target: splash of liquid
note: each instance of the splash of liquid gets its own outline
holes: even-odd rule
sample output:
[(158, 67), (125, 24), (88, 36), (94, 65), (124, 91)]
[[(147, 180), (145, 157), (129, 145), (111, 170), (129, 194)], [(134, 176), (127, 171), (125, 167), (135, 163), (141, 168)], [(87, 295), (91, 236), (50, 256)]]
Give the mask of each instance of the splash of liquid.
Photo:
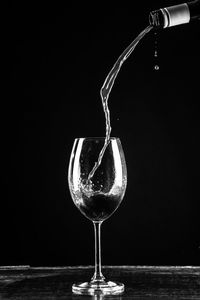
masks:
[(106, 124), (106, 136), (105, 141), (103, 147), (100, 152), (99, 155), (98, 159), (93, 168), (89, 174), (88, 178), (88, 182), (90, 181), (97, 169), (101, 163), (104, 153), (110, 141), (111, 128), (110, 119), (110, 113), (108, 105), (108, 99), (112, 88), (116, 78), (124, 62), (130, 55), (133, 51), (139, 42), (153, 27), (150, 25), (144, 29), (131, 43), (123, 52), (118, 58), (111, 70), (107, 76), (102, 87), (100, 91), (101, 101), (102, 99), (102, 104), (105, 116)]

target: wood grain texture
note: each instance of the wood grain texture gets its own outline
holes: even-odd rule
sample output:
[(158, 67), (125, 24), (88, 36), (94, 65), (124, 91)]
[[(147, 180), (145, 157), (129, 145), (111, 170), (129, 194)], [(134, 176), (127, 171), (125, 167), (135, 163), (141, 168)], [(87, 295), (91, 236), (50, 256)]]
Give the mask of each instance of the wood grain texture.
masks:
[(110, 280), (116, 280), (125, 283), (125, 291), (122, 295), (114, 296), (83, 296), (73, 295), (71, 291), (72, 283), (82, 281), (89, 281), (94, 271), (92, 266), (66, 267), (42, 267), (32, 268), (28, 266), (17, 267), (0, 267), (0, 300), (9, 299), (23, 300), (26, 299), (32, 300), (39, 299), (51, 300), (78, 299), (121, 299), (183, 299), (200, 299), (200, 267), (174, 267), (136, 266), (107, 266), (103, 267), (103, 273), (106, 278)]

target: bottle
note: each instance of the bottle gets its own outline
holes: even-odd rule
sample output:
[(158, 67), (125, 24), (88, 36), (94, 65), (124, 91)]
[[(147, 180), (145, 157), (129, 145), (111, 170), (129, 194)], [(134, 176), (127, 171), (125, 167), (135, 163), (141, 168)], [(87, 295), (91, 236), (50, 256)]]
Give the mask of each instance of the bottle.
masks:
[(195, 0), (190, 2), (176, 5), (164, 8), (150, 12), (149, 17), (149, 23), (154, 27), (165, 28), (182, 24), (189, 23), (191, 20), (196, 19), (200, 19), (200, 0)]

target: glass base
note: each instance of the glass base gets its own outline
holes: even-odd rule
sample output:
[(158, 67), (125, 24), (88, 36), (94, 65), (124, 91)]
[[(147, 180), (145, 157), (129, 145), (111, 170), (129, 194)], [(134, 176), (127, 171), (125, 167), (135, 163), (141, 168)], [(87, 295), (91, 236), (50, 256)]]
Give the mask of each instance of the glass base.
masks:
[(109, 282), (103, 281), (90, 281), (92, 282), (88, 282), (73, 284), (72, 288), (72, 292), (76, 294), (83, 295), (93, 295), (97, 294), (110, 295), (115, 295), (120, 294), (124, 292), (124, 285), (125, 284), (116, 282), (108, 281)]

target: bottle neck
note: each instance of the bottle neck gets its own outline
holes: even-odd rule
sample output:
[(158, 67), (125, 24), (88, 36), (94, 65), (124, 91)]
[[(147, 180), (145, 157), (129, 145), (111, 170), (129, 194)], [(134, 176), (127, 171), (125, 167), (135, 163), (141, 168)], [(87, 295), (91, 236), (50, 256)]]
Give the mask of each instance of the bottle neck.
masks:
[(190, 2), (164, 8), (158, 9), (160, 10), (152, 11), (149, 15), (149, 21), (152, 26), (156, 27), (165, 28), (174, 26), (182, 24), (189, 23), (191, 19), (199, 18), (200, 16), (200, 0), (196, 0)]

